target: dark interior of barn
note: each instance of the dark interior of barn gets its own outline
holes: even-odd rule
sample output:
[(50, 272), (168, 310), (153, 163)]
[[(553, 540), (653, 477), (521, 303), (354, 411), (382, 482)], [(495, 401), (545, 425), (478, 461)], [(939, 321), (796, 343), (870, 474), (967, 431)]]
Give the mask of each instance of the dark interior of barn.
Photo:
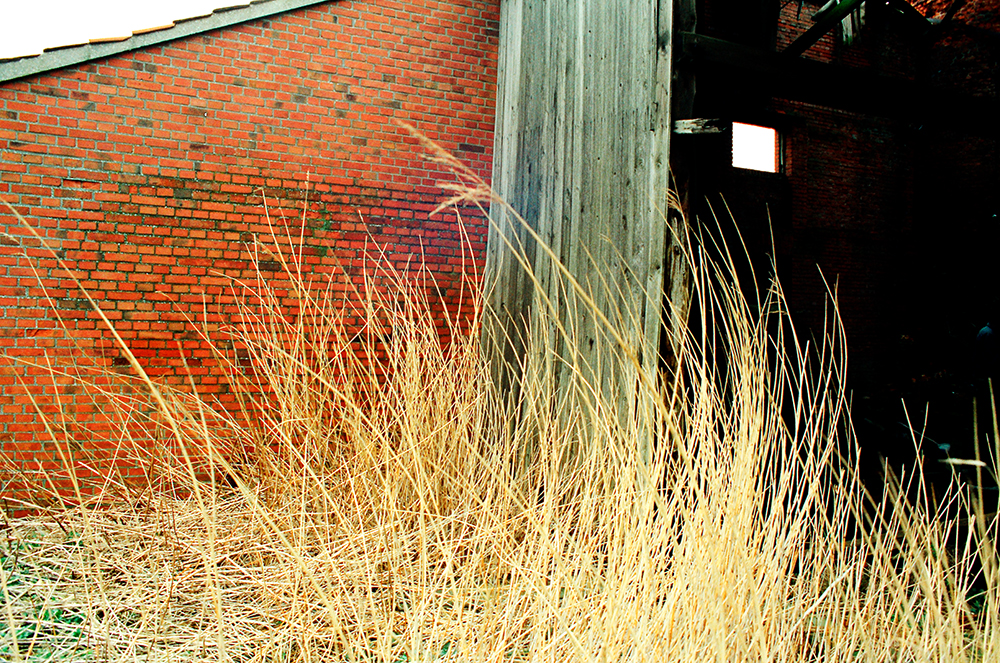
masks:
[[(853, 404), (853, 420), (868, 475), (881, 475), (879, 456), (897, 468), (914, 462), (914, 428), (927, 473), (945, 483), (955, 467), (946, 461), (975, 457), (973, 403), (978, 407), (980, 453), (986, 455), (994, 439), (989, 380), (1000, 377), (992, 325), (1000, 324), (1000, 301), (994, 255), (1000, 245), (1000, 162), (996, 94), (1000, 41), (1000, 10), (991, 2), (867, 2), (864, 14), (824, 17), (821, 2), (724, 2), (704, 0), (695, 5), (683, 40), (680, 73), (689, 117), (722, 119), (722, 132), (675, 135), (674, 162), (682, 164), (692, 213), (704, 228), (720, 227), (728, 243), (745, 242), (760, 286), (765, 288), (770, 265), (775, 265), (794, 320), (813, 335), (821, 333), (828, 304), (826, 283), (835, 288), (848, 343), (848, 384)], [(777, 133), (774, 173), (733, 167), (731, 121), (773, 128)], [(855, 35), (844, 33), (853, 16)]]

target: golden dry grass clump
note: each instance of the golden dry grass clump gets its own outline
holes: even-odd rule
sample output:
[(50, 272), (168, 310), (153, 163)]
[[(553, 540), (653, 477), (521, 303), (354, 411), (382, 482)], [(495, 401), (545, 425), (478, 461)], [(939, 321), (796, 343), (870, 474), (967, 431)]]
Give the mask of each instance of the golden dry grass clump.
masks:
[(553, 354), (540, 346), (527, 351), (519, 399), (512, 403), (496, 394), (477, 337), (456, 330), (447, 346), (419, 292), (401, 281), (391, 297), (372, 294), (365, 305), (370, 324), (360, 339), (382, 349), (386, 377), (356, 360), (330, 289), (310, 281), (293, 261), (286, 268), (301, 301), (300, 316), (288, 317), (265, 281), (244, 289), (242, 324), (230, 332), (248, 350), (254, 370), (242, 417), (219, 411), (206, 401), (149, 383), (144, 388), (164, 445), (141, 457), (154, 480), (118, 501), (98, 500), (56, 515), (12, 520), (3, 543), (0, 657), (4, 660), (187, 661), (843, 661), (1000, 661), (995, 522), (974, 511), (975, 498), (956, 487), (937, 508), (928, 500), (906, 501), (899, 481), (872, 498), (860, 486), (843, 391), (843, 349), (835, 333), (823, 347), (807, 351), (791, 333), (777, 285), (759, 307), (747, 305), (730, 271), (689, 251), (700, 334), (677, 334), (677, 375), (657, 386), (638, 381), (630, 410), (578, 378), (569, 395), (550, 389)]

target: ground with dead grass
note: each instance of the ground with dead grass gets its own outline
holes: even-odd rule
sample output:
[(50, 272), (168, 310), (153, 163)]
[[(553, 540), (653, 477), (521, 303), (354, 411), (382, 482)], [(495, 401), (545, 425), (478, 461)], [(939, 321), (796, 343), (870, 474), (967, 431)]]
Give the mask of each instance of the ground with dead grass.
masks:
[[(343, 307), (291, 259), (285, 264), (302, 304), (295, 318), (283, 314), (265, 279), (243, 287), (244, 324), (229, 330), (255, 366), (242, 415), (221, 411), (207, 400), (145, 380), (136, 361), (128, 407), (153, 414), (128, 430), (150, 430), (118, 444), (149, 470), (150, 485), (105, 484), (102, 494), (73, 507), (9, 521), (0, 548), (3, 607), (0, 616), (0, 659), (15, 661), (727, 661), (992, 661), (1000, 659), (995, 519), (984, 516), (974, 488), (958, 485), (932, 500), (922, 488), (918, 467), (872, 495), (860, 483), (843, 386), (846, 353), (835, 323), (821, 347), (809, 347), (794, 336), (777, 283), (759, 305), (747, 303), (727, 266), (708, 263), (687, 238), (699, 332), (676, 335), (677, 373), (652, 381), (636, 362), (627, 330), (606, 330), (601, 340), (623, 368), (608, 377), (600, 366), (563, 373), (555, 388), (552, 366), (573, 366), (572, 343), (558, 356), (533, 334), (516, 400), (496, 393), (478, 337), (456, 328), (445, 346), (426, 302), (402, 278), (392, 296), (361, 297), (371, 322), (393, 320), (392, 335), (369, 335), (385, 358), (385, 376), (341, 351), (359, 339), (341, 325)], [(220, 349), (220, 363), (246, 384), (245, 368)], [(543, 329), (551, 312), (543, 308), (531, 324)], [(991, 463), (967, 459), (981, 473)]]

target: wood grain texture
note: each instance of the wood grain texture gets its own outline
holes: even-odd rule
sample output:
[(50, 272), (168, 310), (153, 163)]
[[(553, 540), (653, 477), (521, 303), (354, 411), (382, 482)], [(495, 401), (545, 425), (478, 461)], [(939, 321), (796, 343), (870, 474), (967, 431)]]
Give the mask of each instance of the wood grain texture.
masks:
[[(549, 338), (541, 347), (551, 348), (558, 382), (571, 381), (569, 376), (596, 377), (604, 389), (620, 388), (627, 372), (622, 359), (630, 353), (639, 358), (644, 371), (654, 377), (661, 331), (669, 168), (672, 1), (668, 0), (560, 0), (510, 0), (501, 5), (500, 54), (493, 187), (525, 219), (523, 226), (497, 205), (492, 209), (487, 261), (487, 300), (498, 317), (485, 327), (487, 336), (503, 339), (495, 354), (497, 377), (502, 388), (516, 390), (525, 350), (525, 328)], [(602, 315), (626, 332), (630, 352), (609, 349)], [(532, 232), (551, 250), (551, 256), (533, 240)], [(564, 274), (550, 257), (566, 267)], [(576, 292), (567, 275), (580, 285)], [(554, 316), (538, 316), (547, 308)]]

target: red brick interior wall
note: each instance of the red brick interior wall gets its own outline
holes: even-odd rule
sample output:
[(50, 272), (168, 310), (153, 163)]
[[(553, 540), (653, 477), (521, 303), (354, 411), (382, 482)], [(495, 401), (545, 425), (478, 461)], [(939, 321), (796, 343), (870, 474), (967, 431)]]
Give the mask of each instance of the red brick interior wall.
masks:
[[(460, 316), (485, 248), (485, 221), (472, 212), (464, 213), (465, 235), (454, 213), (430, 214), (444, 196), (435, 183), (451, 177), (424, 159), (415, 140), (392, 121), (408, 121), (486, 178), (490, 177), (498, 26), (498, 3), (482, 0), (401, 0), (397, 2), (331, 2), (0, 85), (0, 194), (28, 219), (97, 302), (147, 370), (157, 379), (180, 384), (189, 369), (200, 390), (230, 407), (234, 397), (189, 319), (207, 322), (212, 336), (236, 314), (230, 280), (257, 281), (250, 250), (255, 237), (271, 245), (263, 205), (266, 199), (272, 221), (287, 218), (297, 237), (304, 209), (303, 261), (308, 274), (331, 275), (344, 298), (387, 263), (415, 276), (419, 263), (428, 267), (422, 285), (435, 304)], [(73, 372), (91, 360), (128, 374), (127, 361), (68, 274), (4, 208), (0, 216), (0, 331), (5, 355), (0, 372), (0, 453), (23, 471), (58, 464), (55, 439), (79, 448), (92, 448), (104, 415), (71, 377), (52, 378), (45, 365)], [(280, 284), (279, 264), (264, 256), (262, 275)], [(283, 303), (295, 307), (294, 292)]]
[[(790, 296), (809, 321), (821, 320), (822, 301), (815, 265), (839, 279), (839, 295), (856, 377), (874, 380), (871, 387), (898, 400), (926, 383), (941, 382), (940, 391), (952, 391), (969, 380), (971, 346), (980, 327), (995, 317), (1000, 299), (992, 292), (990, 266), (996, 235), (998, 144), (996, 130), (979, 122), (915, 111), (893, 118), (775, 100), (773, 109), (790, 119), (786, 133), (786, 175), (791, 186), (792, 226)], [(804, 56), (972, 95), (995, 97), (1000, 34), (1000, 7), (987, 0), (970, 0), (948, 25), (922, 27), (910, 17), (868, 15), (869, 21), (856, 44), (844, 45), (837, 26)], [(783, 9), (778, 38), (779, 49), (804, 31), (815, 8), (806, 3), (800, 17), (793, 2)], [(936, 15), (928, 3), (913, 3), (928, 16)]]
[(896, 314), (900, 303), (900, 288), (906, 285), (899, 265), (906, 265), (907, 244), (913, 225), (914, 178), (913, 165), (916, 152), (913, 131), (903, 122), (800, 103), (783, 102), (777, 105), (791, 118), (806, 120), (800, 123), (792, 122), (786, 133), (786, 144), (792, 153), (786, 168), (791, 194), (790, 242), (785, 285), (791, 304), (809, 326), (820, 330), (828, 304), (823, 277), (838, 291), (838, 305), (846, 330), (854, 377), (866, 379), (885, 369), (886, 341), (894, 334), (890, 327), (899, 320)]
[[(773, 97), (745, 86), (735, 95), (731, 79), (714, 85), (703, 77), (697, 84), (696, 113), (703, 117), (724, 117), (776, 126), (783, 136), (784, 170), (775, 175), (702, 164), (706, 194), (725, 194), (737, 226), (760, 262), (769, 258), (772, 229), (779, 274), (803, 336), (822, 330), (826, 290), (817, 268), (837, 287), (839, 309), (846, 331), (855, 428), (871, 459), (882, 455), (900, 460), (913, 449), (900, 404), (904, 400), (919, 423), (929, 402), (926, 447), (938, 453), (929, 440), (947, 441), (956, 457), (972, 457), (972, 398), (983, 404), (992, 398), (984, 380), (1000, 364), (976, 339), (980, 327), (1000, 319), (1000, 291), (995, 286), (995, 256), (1000, 237), (1000, 135), (994, 123), (957, 102), (944, 109), (915, 106), (857, 112)], [(947, 93), (996, 99), (1000, 56), (1000, 4), (992, 0), (914, 0), (915, 13), (876, 12), (871, 2), (859, 40), (846, 45), (837, 25), (804, 53), (803, 58), (943, 89)], [(727, 16), (729, 0), (702, 0), (698, 31), (760, 47), (761, 39)], [(779, 52), (813, 25), (812, 16), (825, 2), (783, 3), (773, 45)], [(720, 165), (727, 156), (724, 146), (706, 157)], [(979, 420), (980, 431), (993, 425), (988, 416)], [(960, 7), (949, 21), (942, 21), (951, 7)]]
[[(767, 96), (747, 88), (737, 94), (702, 80), (695, 100), (698, 115), (769, 124), (780, 131), (784, 166), (779, 174), (758, 173), (728, 167), (706, 168), (701, 184), (708, 196), (724, 195), (742, 236), (756, 253), (759, 277), (773, 254), (791, 309), (804, 334), (820, 334), (826, 317), (827, 291), (819, 270), (838, 290), (839, 310), (846, 328), (851, 357), (851, 377), (863, 382), (886, 369), (896, 308), (900, 306), (898, 292), (902, 278), (898, 265), (905, 264), (905, 241), (913, 228), (914, 172), (918, 135), (912, 122)], [(918, 41), (902, 27), (877, 22), (868, 24), (855, 44), (845, 44), (838, 24), (809, 48), (802, 57), (838, 67), (849, 67), (893, 77), (914, 78), (918, 75)], [(783, 3), (771, 47), (781, 51), (815, 24), (811, 18), (824, 2)], [(717, 28), (712, 21), (724, 26), (728, 1), (705, 0), (698, 31), (757, 45), (751, 34)], [(728, 142), (715, 158), (721, 164), (730, 157)]]

